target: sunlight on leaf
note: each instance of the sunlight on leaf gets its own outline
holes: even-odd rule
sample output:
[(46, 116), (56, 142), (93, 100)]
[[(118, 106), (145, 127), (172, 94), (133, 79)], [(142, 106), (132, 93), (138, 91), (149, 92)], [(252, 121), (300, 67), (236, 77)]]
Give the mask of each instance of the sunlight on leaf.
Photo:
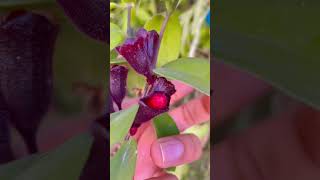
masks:
[(114, 48), (122, 42), (124, 38), (124, 35), (121, 30), (118, 26), (112, 23), (110, 23), (110, 38), (111, 36), (110, 43), (110, 50), (114, 49)]
[(136, 153), (137, 147), (137, 143), (132, 139), (128, 141), (127, 141), (123, 144), (121, 146), (120, 150), (116, 153), (114, 157), (111, 158), (110, 163), (110, 176), (112, 180), (132, 180), (134, 175), (137, 155)]
[(197, 58), (182, 58), (171, 62), (161, 67), (154, 70), (155, 73), (162, 76), (167, 77), (167, 78), (177, 80), (189, 85), (203, 93), (209, 96), (210, 94), (210, 64), (208, 60)]
[(113, 113), (110, 116), (110, 146), (114, 145), (115, 143), (122, 142), (125, 138), (128, 133), (130, 128), (132, 124), (138, 109), (138, 105), (135, 105), (127, 109)]

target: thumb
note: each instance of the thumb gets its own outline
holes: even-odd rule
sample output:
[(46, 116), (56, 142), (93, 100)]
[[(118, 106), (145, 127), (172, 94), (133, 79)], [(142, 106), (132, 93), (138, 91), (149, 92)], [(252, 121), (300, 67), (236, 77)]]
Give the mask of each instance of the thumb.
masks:
[(161, 138), (153, 142), (151, 146), (151, 156), (153, 161), (158, 167), (163, 168), (167, 168), (189, 163), (194, 161), (200, 158), (202, 153), (202, 146), (200, 141), (195, 135), (191, 134), (183, 134), (179, 135)]

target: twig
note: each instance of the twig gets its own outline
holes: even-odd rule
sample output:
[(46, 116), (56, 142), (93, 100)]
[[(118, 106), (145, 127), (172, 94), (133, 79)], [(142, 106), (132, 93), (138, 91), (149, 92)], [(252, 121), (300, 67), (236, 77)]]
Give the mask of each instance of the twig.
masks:
[(170, 15), (167, 11), (166, 16), (163, 23), (162, 24), (159, 36), (159, 40), (157, 46), (156, 45), (156, 50), (154, 58), (152, 62), (156, 62), (157, 58), (158, 60), (158, 55), (160, 50), (161, 42), (163, 38), (164, 32), (166, 28), (168, 21), (170, 17)]
[(198, 46), (200, 38), (200, 33), (201, 27), (205, 19), (208, 12), (207, 10), (206, 13), (202, 16), (198, 22), (197, 27), (196, 25), (195, 33), (191, 46), (190, 45), (189, 57), (194, 57), (195, 55), (196, 50)]
[(127, 33), (128, 37), (132, 37), (134, 36), (133, 34), (133, 30), (131, 26), (131, 13), (132, 5), (130, 4), (128, 4), (127, 7), (128, 12), (126, 13), (128, 13), (127, 18)]

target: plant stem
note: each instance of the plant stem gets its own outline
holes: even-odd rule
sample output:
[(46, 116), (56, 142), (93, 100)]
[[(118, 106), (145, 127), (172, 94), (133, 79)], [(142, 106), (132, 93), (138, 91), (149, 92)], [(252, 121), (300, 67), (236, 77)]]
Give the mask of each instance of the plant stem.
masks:
[(201, 32), (201, 27), (203, 23), (208, 12), (207, 10), (205, 14), (204, 12), (204, 15), (200, 17), (200, 19), (197, 24), (194, 37), (192, 43), (190, 47), (189, 55), (187, 56), (191, 57), (194, 57), (195, 55), (195, 53), (199, 43)]
[(128, 12), (126, 13), (128, 13), (127, 18), (127, 33), (128, 37), (132, 37), (134, 36), (133, 34), (133, 30), (131, 26), (131, 13), (132, 5), (130, 4), (128, 4), (127, 7)]
[(156, 47), (156, 50), (154, 58), (152, 62), (157, 62), (159, 52), (161, 44), (161, 42), (163, 38), (164, 32), (166, 28), (168, 21), (170, 17), (170, 13), (166, 12), (166, 16), (163, 23), (162, 24), (159, 36), (159, 40)]

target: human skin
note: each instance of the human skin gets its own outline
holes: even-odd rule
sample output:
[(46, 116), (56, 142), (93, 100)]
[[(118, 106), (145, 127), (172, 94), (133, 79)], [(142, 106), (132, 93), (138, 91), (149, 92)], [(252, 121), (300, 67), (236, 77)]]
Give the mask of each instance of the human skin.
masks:
[[(320, 130), (320, 112), (301, 103), (288, 99), (281, 111), (269, 117), (264, 121), (237, 134), (231, 135), (212, 148), (211, 174), (213, 179), (234, 180), (320, 180)], [(219, 92), (214, 95), (216, 102), (215, 106), (218, 110), (216, 119), (211, 130), (215, 131), (216, 124), (222, 122), (226, 117), (230, 117), (239, 109), (243, 108), (254, 101), (257, 97), (262, 96), (267, 93), (269, 88), (264, 85), (262, 81), (249, 77), (246, 73), (227, 67), (220, 67), (214, 82)], [(231, 95), (233, 100), (229, 99)]]
[[(141, 126), (134, 138), (136, 138), (138, 142), (138, 152), (135, 176), (134, 175), (134, 180), (175, 180), (178, 178), (173, 175), (166, 173), (164, 168), (190, 163), (200, 158), (202, 153), (202, 145), (200, 140), (194, 134), (183, 134), (167, 137), (157, 139), (154, 128), (151, 121), (149, 121)], [(169, 114), (172, 116), (180, 131), (182, 131), (196, 124), (202, 123), (210, 119), (210, 97), (203, 95), (177, 108), (170, 111)], [(176, 81), (174, 82), (177, 92), (172, 97), (171, 104), (179, 100), (194, 90), (192, 88)], [(125, 100), (124, 107), (130, 106), (136, 100)]]
[(268, 119), (264, 122), (237, 135), (227, 139), (213, 148), (213, 165), (214, 163), (213, 175), (214, 179), (235, 180), (256, 180), (261, 179), (284, 180), (315, 180), (320, 179), (320, 145), (319, 141), (320, 135), (320, 112), (301, 104), (289, 108), (285, 111), (278, 114)]

